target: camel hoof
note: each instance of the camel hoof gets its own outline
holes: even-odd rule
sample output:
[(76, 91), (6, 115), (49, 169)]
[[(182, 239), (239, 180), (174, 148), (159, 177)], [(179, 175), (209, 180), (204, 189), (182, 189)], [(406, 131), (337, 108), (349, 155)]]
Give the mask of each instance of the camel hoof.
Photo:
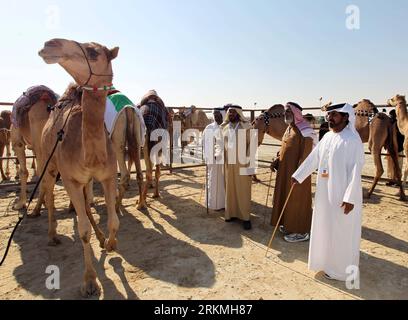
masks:
[(34, 211), (30, 214), (27, 214), (27, 218), (32, 219), (34, 219), (40, 217), (41, 215), (40, 211)]
[(407, 201), (407, 197), (405, 195), (401, 195), (399, 199), (401, 200), (399, 201), (405, 201), (403, 202)]
[(90, 279), (86, 281), (85, 281), (81, 288), (81, 293), (84, 298), (90, 298), (88, 297), (98, 296), (101, 292), (101, 290), (95, 279)]
[(117, 249), (117, 240), (116, 238), (112, 241), (108, 240), (110, 239), (105, 240), (105, 242), (104, 246), (107, 252), (111, 252)]
[(54, 237), (48, 241), (48, 246), (54, 247), (59, 245), (61, 244), (61, 240), (60, 240), (56, 237)]
[(15, 210), (20, 210), (26, 208), (26, 206), (25, 202), (19, 201), (17, 203), (13, 205), (12, 209)]
[(143, 202), (139, 203), (139, 201), (136, 202), (137, 206), (137, 210), (142, 210), (146, 208), (147, 208), (146, 203)]

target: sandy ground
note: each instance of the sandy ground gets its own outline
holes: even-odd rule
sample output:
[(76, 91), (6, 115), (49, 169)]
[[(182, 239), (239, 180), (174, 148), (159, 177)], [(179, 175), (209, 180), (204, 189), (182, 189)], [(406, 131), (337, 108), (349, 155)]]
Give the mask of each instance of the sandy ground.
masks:
[[(172, 176), (165, 172), (161, 181), (161, 200), (148, 199), (149, 208), (144, 211), (137, 211), (135, 205), (138, 192), (134, 178), (121, 210), (118, 252), (109, 254), (99, 248), (96, 238), (92, 238), (95, 265), (102, 290), (101, 299), (279, 299), (408, 299), (408, 205), (399, 201), (396, 195), (397, 189), (380, 184), (371, 200), (365, 201), (364, 210), (361, 250), (361, 281), (359, 290), (347, 290), (343, 283), (328, 281), (321, 275), (307, 270), (308, 243), (288, 244), (278, 235), (269, 254), (265, 257), (266, 246), (273, 230), (266, 222), (270, 219), (272, 198), (265, 204), (270, 174), (267, 168), (260, 169), (259, 177), (263, 182), (253, 185), (252, 197), (253, 231), (244, 231), (239, 223), (226, 224), (223, 220), (223, 213), (206, 213), (204, 198), (200, 199), (205, 173), (203, 168), (176, 171)], [(82, 279), (83, 265), (82, 245), (78, 237), (75, 217), (67, 211), (69, 200), (62, 186), (58, 185), (55, 191), (58, 224), (58, 230), (63, 244), (57, 247), (47, 247), (47, 218), (45, 208), (41, 217), (34, 220), (25, 220), (17, 231), (6, 262), (0, 269), (0, 299), (81, 299), (79, 288)], [(17, 213), (7, 207), (16, 197), (15, 188), (0, 191), (0, 253), (3, 254), (10, 233), (17, 220)], [(95, 184), (96, 206), (95, 218), (107, 233), (107, 217), (101, 187)], [(60, 290), (49, 291), (46, 287), (46, 267), (53, 264), (60, 268)], [(368, 159), (365, 171), (373, 173)], [(275, 175), (273, 175), (271, 192), (272, 197)], [(370, 181), (364, 181), (364, 188), (368, 188)]]

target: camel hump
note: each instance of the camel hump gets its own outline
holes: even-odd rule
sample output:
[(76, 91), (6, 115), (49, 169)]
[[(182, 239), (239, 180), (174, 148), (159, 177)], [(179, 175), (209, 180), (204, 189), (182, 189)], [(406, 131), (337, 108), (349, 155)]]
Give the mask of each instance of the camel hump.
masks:
[(18, 128), (22, 124), (25, 114), (27, 114), (31, 107), (40, 101), (43, 101), (47, 103), (52, 106), (56, 104), (59, 97), (54, 91), (47, 87), (43, 85), (37, 85), (29, 88), (19, 97), (13, 105), (11, 120), (13, 125)]

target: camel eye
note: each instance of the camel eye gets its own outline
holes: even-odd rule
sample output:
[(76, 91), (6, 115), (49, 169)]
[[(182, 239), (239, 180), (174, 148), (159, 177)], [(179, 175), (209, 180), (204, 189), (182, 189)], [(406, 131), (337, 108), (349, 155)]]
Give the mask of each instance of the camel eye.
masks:
[(97, 60), (97, 58), (99, 54), (94, 48), (87, 48), (87, 53), (90, 60)]

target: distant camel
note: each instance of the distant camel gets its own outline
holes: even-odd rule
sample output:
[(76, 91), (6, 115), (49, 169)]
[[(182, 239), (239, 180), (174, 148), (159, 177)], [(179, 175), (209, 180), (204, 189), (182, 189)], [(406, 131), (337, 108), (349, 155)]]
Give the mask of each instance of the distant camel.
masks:
[[(0, 158), (4, 157), (3, 156), (4, 150), (6, 147), (6, 157), (11, 157), (10, 148), (10, 138), (11, 116), (11, 112), (9, 111), (5, 110), (0, 113)], [(3, 161), (4, 160), (0, 159), (0, 169), (1, 177), (3, 181), (8, 181), (10, 178), (9, 159), (6, 160), (6, 170), (4, 174), (3, 167)]]
[(397, 95), (393, 98), (388, 100), (388, 104), (396, 108), (397, 120), (397, 124), (400, 131), (405, 137), (404, 144), (404, 151), (406, 159), (405, 160), (406, 163), (405, 168), (403, 180), (405, 186), (407, 184), (408, 172), (408, 118), (407, 105), (405, 97), (401, 95)]
[[(19, 163), (18, 177), (19, 175), (21, 189), (19, 198), (13, 206), (13, 210), (20, 210), (26, 206), (27, 198), (27, 186), (28, 172), (26, 164), (26, 160), (25, 147), (32, 150), (37, 162), (37, 169), (41, 170), (42, 166), (41, 147), (41, 135), (50, 113), (50, 107), (53, 107), (57, 101), (58, 97), (56, 93), (46, 86), (39, 85), (28, 88), (24, 94), (14, 103), (11, 121), (11, 140), (12, 148)], [(31, 217), (39, 216), (42, 203), (44, 202), (44, 195), (40, 192), (36, 206), (31, 215)], [(33, 159), (33, 164), (35, 169), (34, 161)]]
[(364, 99), (355, 105), (356, 121), (355, 126), (364, 144), (368, 142), (370, 151), (373, 156), (376, 169), (376, 173), (371, 187), (367, 194), (370, 198), (379, 180), (384, 172), (381, 157), (382, 148), (385, 148), (389, 153), (393, 162), (394, 174), (395, 178), (400, 190), (400, 200), (405, 200), (406, 198), (401, 181), (401, 170), (398, 164), (398, 151), (396, 133), (390, 117), (384, 113), (377, 113), (376, 107), (370, 100)]

